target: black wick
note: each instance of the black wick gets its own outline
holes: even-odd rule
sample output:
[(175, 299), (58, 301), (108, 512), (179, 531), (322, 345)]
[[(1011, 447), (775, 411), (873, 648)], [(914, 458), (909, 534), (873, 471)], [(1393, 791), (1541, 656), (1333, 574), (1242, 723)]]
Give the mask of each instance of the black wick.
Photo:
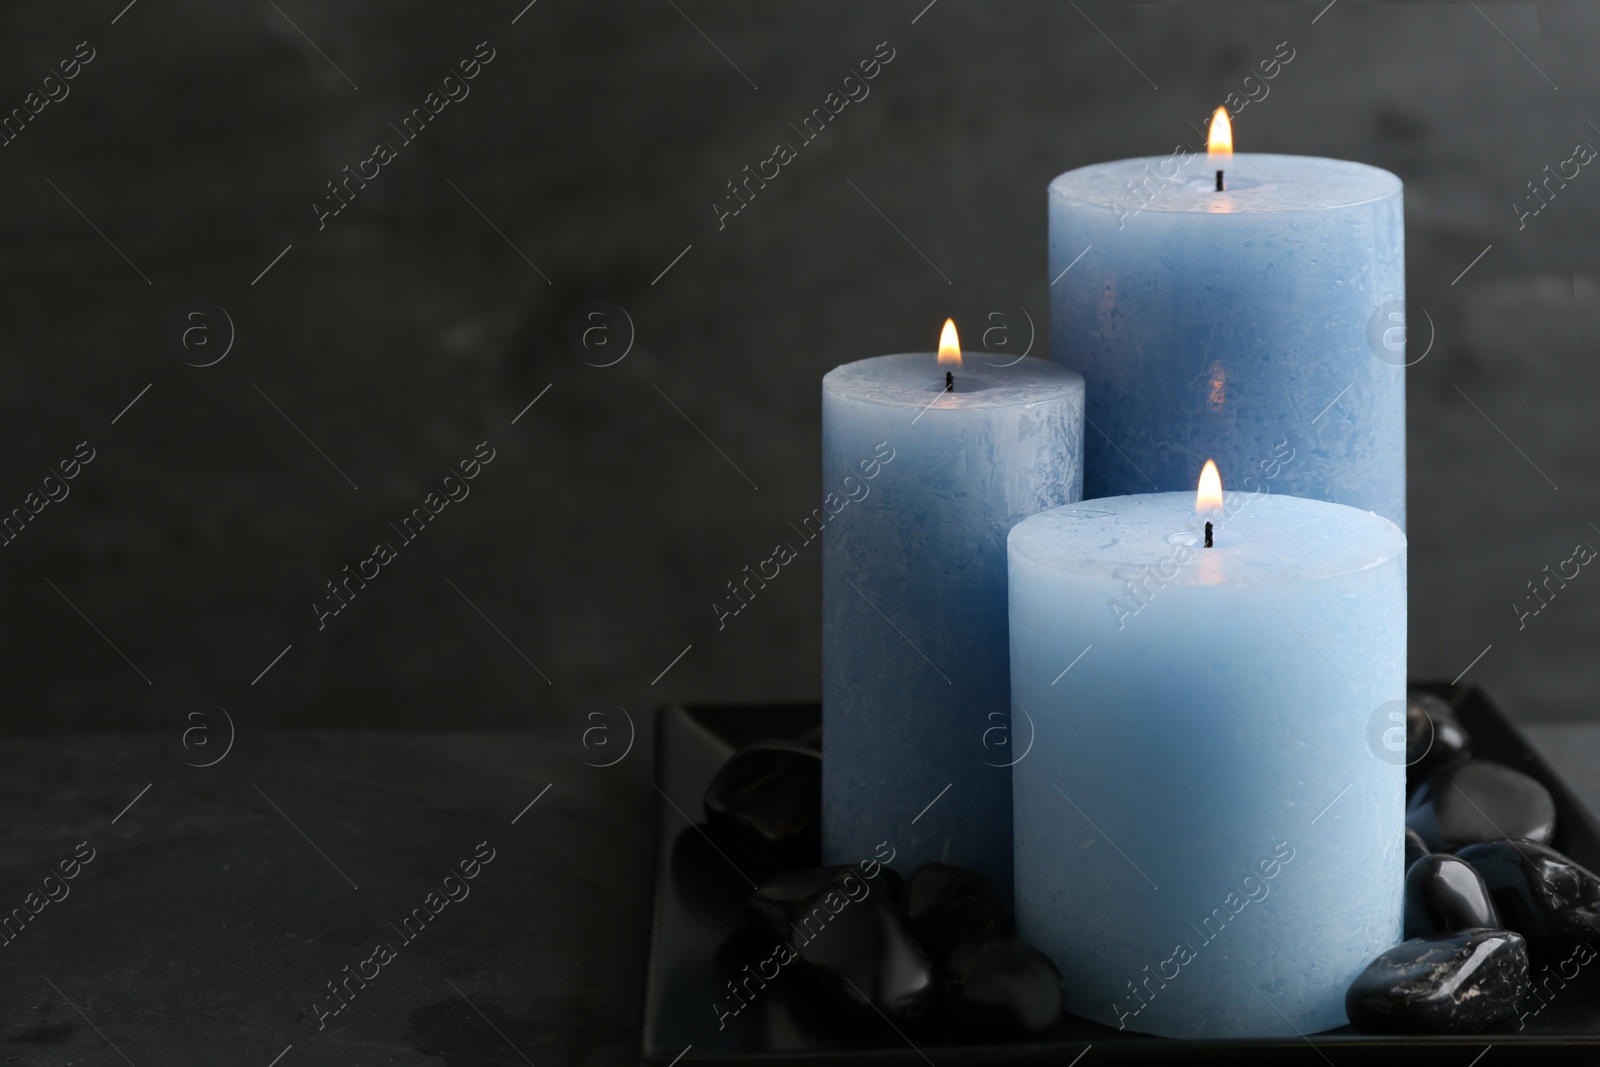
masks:
[(1213, 524), (1208, 520), (1204, 526), (1204, 547), (1209, 548), (1214, 547), (1213, 540)]
[(945, 375), (945, 392), (954, 392), (953, 372), (947, 371)]
[(1226, 191), (1224, 176), (1224, 171), (1221, 169), (1216, 170), (1215, 187), (1215, 191), (1220, 192)]

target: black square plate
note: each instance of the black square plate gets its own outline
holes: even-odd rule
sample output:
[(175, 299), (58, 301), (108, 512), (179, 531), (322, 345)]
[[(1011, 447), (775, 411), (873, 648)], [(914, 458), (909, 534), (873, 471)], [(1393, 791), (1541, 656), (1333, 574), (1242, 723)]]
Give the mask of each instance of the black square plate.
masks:
[[(916, 1065), (1019, 1063), (1071, 1065), (1084, 1055), (1083, 1067), (1134, 1062), (1298, 1063), (1325, 1066), (1355, 1063), (1436, 1063), (1465, 1067), (1487, 1048), (1494, 1062), (1600, 1060), (1600, 966), (1587, 968), (1563, 986), (1558, 976), (1549, 983), (1546, 1006), (1519, 1024), (1515, 1017), (1480, 1035), (1396, 1038), (1361, 1035), (1347, 1027), (1303, 1039), (1175, 1040), (1116, 1030), (1070, 1016), (1045, 1040), (1025, 1044), (955, 1045), (901, 1033), (886, 1023), (841, 1029), (837, 1021), (809, 1011), (793, 977), (783, 973), (737, 1014), (719, 1020), (718, 1004), (732, 1005), (725, 983), (757, 959), (738, 937), (750, 883), (700, 829), (702, 793), (722, 762), (741, 746), (763, 738), (795, 738), (821, 721), (816, 704), (738, 706), (673, 706), (659, 711), (656, 747), (656, 783), (661, 792), (654, 914), (649, 952), (641, 1056), (645, 1064)], [(1510, 765), (1541, 781), (1554, 796), (1558, 814), (1555, 847), (1590, 869), (1600, 870), (1600, 824), (1476, 687), (1426, 686), (1452, 703), (1473, 738), (1476, 755)]]

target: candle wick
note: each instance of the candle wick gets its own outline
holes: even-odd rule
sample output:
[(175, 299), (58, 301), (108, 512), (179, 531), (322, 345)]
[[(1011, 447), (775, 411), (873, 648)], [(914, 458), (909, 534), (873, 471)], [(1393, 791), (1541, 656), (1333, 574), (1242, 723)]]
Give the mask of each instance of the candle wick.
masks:
[(1213, 540), (1213, 524), (1208, 520), (1204, 526), (1204, 547), (1209, 548), (1214, 547)]
[(1224, 176), (1224, 171), (1221, 169), (1216, 169), (1215, 191), (1220, 192), (1226, 191)]
[(953, 372), (947, 371), (945, 377), (945, 392), (954, 392)]

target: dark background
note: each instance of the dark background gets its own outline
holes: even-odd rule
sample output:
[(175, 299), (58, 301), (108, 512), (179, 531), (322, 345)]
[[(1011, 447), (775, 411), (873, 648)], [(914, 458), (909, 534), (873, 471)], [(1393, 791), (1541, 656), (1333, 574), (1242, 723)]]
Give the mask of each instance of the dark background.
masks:
[[(7, 1059), (110, 1063), (112, 1041), (134, 1062), (425, 1063), (475, 1042), (485, 1063), (528, 1048), (538, 1062), (634, 1062), (654, 830), (649, 709), (670, 701), (815, 699), (819, 689), (819, 555), (807, 551), (720, 632), (712, 601), (819, 502), (819, 376), (841, 361), (931, 345), (950, 314), (972, 347), (1041, 354), (1048, 319), (1044, 188), (1054, 174), (1092, 161), (1167, 153), (1286, 41), (1295, 57), (1235, 119), (1240, 149), (1338, 156), (1388, 167), (1405, 181), (1413, 358), (1409, 373), (1412, 675), (1478, 682), (1522, 720), (1590, 718), (1600, 585), (1586, 570), (1520, 631), (1514, 604), (1581, 541), (1600, 545), (1594, 425), (1600, 175), (1591, 163), (1519, 231), (1514, 205), (1581, 140), (1600, 146), (1600, 8), (1588, 3), (1264, 7), (961, 2), (732, 4), (698, 0), (441, 4), (98, 0), (0, 9), (0, 116), (87, 40), (96, 57), (0, 156), (0, 515), (87, 440), (97, 456), (0, 554), (4, 729), (129, 731), (95, 738), (13, 737), (0, 780), (9, 907), (84, 836), (104, 851), (73, 896), (6, 951)], [(320, 987), (482, 837), (505, 853), (470, 903), (349, 1016), (322, 1031), (311, 1009)], [(721, 231), (711, 205), (885, 41), (896, 57), (813, 143)], [(497, 458), (320, 631), (312, 603), (485, 440)], [(224, 706), (239, 732), (227, 761), (203, 770), (172, 757), (187, 700)], [(408, 145), (391, 129), (485, 40), (495, 59)], [(399, 155), (320, 231), (313, 205), (382, 139)], [(524, 731), (460, 737), (280, 733), (282, 727)], [(568, 327), (591, 300), (608, 300), (607, 333), (575, 346)], [(196, 300), (214, 308), (185, 350), (169, 325)], [(600, 706), (608, 732), (579, 739)]]
[[(663, 701), (815, 699), (819, 688), (819, 555), (807, 553), (719, 633), (711, 602), (819, 500), (818, 378), (840, 361), (933, 345), (941, 319), (954, 314), (972, 348), (1005, 316), (989, 347), (1045, 352), (1045, 185), (1055, 173), (1096, 160), (1167, 153), (1285, 40), (1296, 56), (1234, 123), (1240, 149), (1338, 156), (1389, 168), (1405, 181), (1413, 359), (1432, 320), (1432, 350), (1409, 373), (1412, 675), (1469, 677), (1524, 719), (1581, 718), (1590, 714), (1600, 582), (1582, 575), (1520, 631), (1513, 603), (1581, 541), (1600, 542), (1592, 460), (1600, 176), (1589, 166), (1520, 231), (1512, 204), (1581, 140), (1600, 146), (1600, 9), (1585, 4), (1278, 7), (1014, 3), (573, 3), (426, 5), (116, 1), (6, 7), (0, 109), (13, 108), (85, 39), (97, 58), (0, 153), (1, 511), (16, 506), (83, 439), (98, 456), (0, 555), (0, 612), (9, 728), (161, 730), (182, 700), (216, 701), (248, 733), (283, 726), (565, 729), (591, 699), (621, 704), (642, 726)], [(495, 462), (322, 631), (310, 606), (483, 440)], [(813, 144), (721, 231), (711, 204), (885, 40), (896, 57)], [(581, 305), (599, 298), (625, 310), (637, 336), (621, 363), (586, 366), (567, 329)], [(168, 321), (192, 299), (225, 307), (237, 339), (220, 364), (171, 343)], [(496, 58), (410, 145), (391, 129), (484, 40)], [(384, 139), (399, 156), (320, 232), (312, 204)], [(628, 325), (611, 310), (611, 348), (587, 353), (595, 363), (623, 350)]]

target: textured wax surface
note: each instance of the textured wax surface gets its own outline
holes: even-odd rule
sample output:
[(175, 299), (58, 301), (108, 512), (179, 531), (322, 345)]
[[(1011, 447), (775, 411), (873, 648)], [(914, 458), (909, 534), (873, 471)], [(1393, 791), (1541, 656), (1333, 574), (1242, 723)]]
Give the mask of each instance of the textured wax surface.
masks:
[(1169, 1036), (1206, 1037), (1308, 1033), (1344, 1024), (1344, 989), (1369, 960), (1401, 939), (1404, 767), (1381, 743), (1386, 703), (1404, 699), (1406, 655), (1405, 541), (1392, 522), (1339, 505), (1282, 496), (1237, 494), (1218, 523), (1216, 548), (1191, 547), (1197, 522), (1192, 492), (1084, 501), (1021, 522), (1010, 537), (1010, 624), (1013, 696), (1020, 735), (1033, 724), (1033, 747), (1014, 769), (1018, 935), (1049, 953), (1063, 971), (1069, 1011), (1109, 1024)]
[[(1060, 175), (1050, 184), (1050, 195), (1106, 208), (1185, 213), (1271, 214), (1336, 209), (1399, 195), (1402, 182), (1390, 172), (1361, 163), (1312, 157), (1251, 153), (1241, 153), (1212, 162), (1206, 154), (1196, 154), (1188, 162), (1158, 157), (1091, 164)], [(1228, 190), (1221, 194), (1215, 192), (1214, 173), (1219, 166), (1225, 171)], [(1149, 176), (1149, 182), (1136, 197), (1131, 194), (1127, 183)]]
[(1206, 458), (1216, 459), (1226, 484), (1262, 470), (1278, 451), (1295, 451), (1273, 491), (1344, 503), (1385, 515), (1403, 527), (1405, 490), (1404, 345), (1404, 260), (1401, 182), (1390, 173), (1363, 164), (1295, 156), (1240, 154), (1226, 164), (1228, 191), (1215, 193), (1213, 165), (1198, 154), (1169, 182), (1176, 163), (1154, 157), (1099, 164), (1059, 175), (1049, 187), (1049, 271), (1052, 283), (1051, 359), (1080, 371), (1086, 378), (1090, 429), (1086, 447), (1085, 498), (1190, 488)]
[(1168, 556), (1192, 538), (1202, 537), (1204, 521), (1212, 520), (1217, 547), (1202, 556), (1196, 548), (1195, 565), (1170, 567), (1167, 585), (1255, 583), (1321, 580), (1372, 567), (1381, 561), (1405, 556), (1405, 535), (1391, 523), (1357, 509), (1266, 492), (1226, 491), (1221, 514), (1197, 514), (1192, 491), (1091, 500), (1038, 516), (1016, 528), (1009, 538), (1010, 553), (1051, 570), (1071, 573), (1093, 581), (1117, 570), (1134, 574)]
[[(836, 368), (823, 381), (823, 492), (838, 495), (823, 537), (824, 860), (849, 864), (872, 856), (879, 842), (890, 841), (907, 871), (924, 862), (943, 861), (976, 868), (990, 877), (1008, 900), (1011, 882), (1009, 696), (1005, 543), (1008, 530), (1022, 518), (1081, 497), (1083, 383), (1079, 376), (1043, 360), (1025, 359), (1011, 367), (990, 367), (969, 355), (952, 394), (942, 393), (944, 372), (930, 352), (879, 357)], [(861, 464), (889, 453), (893, 456), (866, 479)]]

